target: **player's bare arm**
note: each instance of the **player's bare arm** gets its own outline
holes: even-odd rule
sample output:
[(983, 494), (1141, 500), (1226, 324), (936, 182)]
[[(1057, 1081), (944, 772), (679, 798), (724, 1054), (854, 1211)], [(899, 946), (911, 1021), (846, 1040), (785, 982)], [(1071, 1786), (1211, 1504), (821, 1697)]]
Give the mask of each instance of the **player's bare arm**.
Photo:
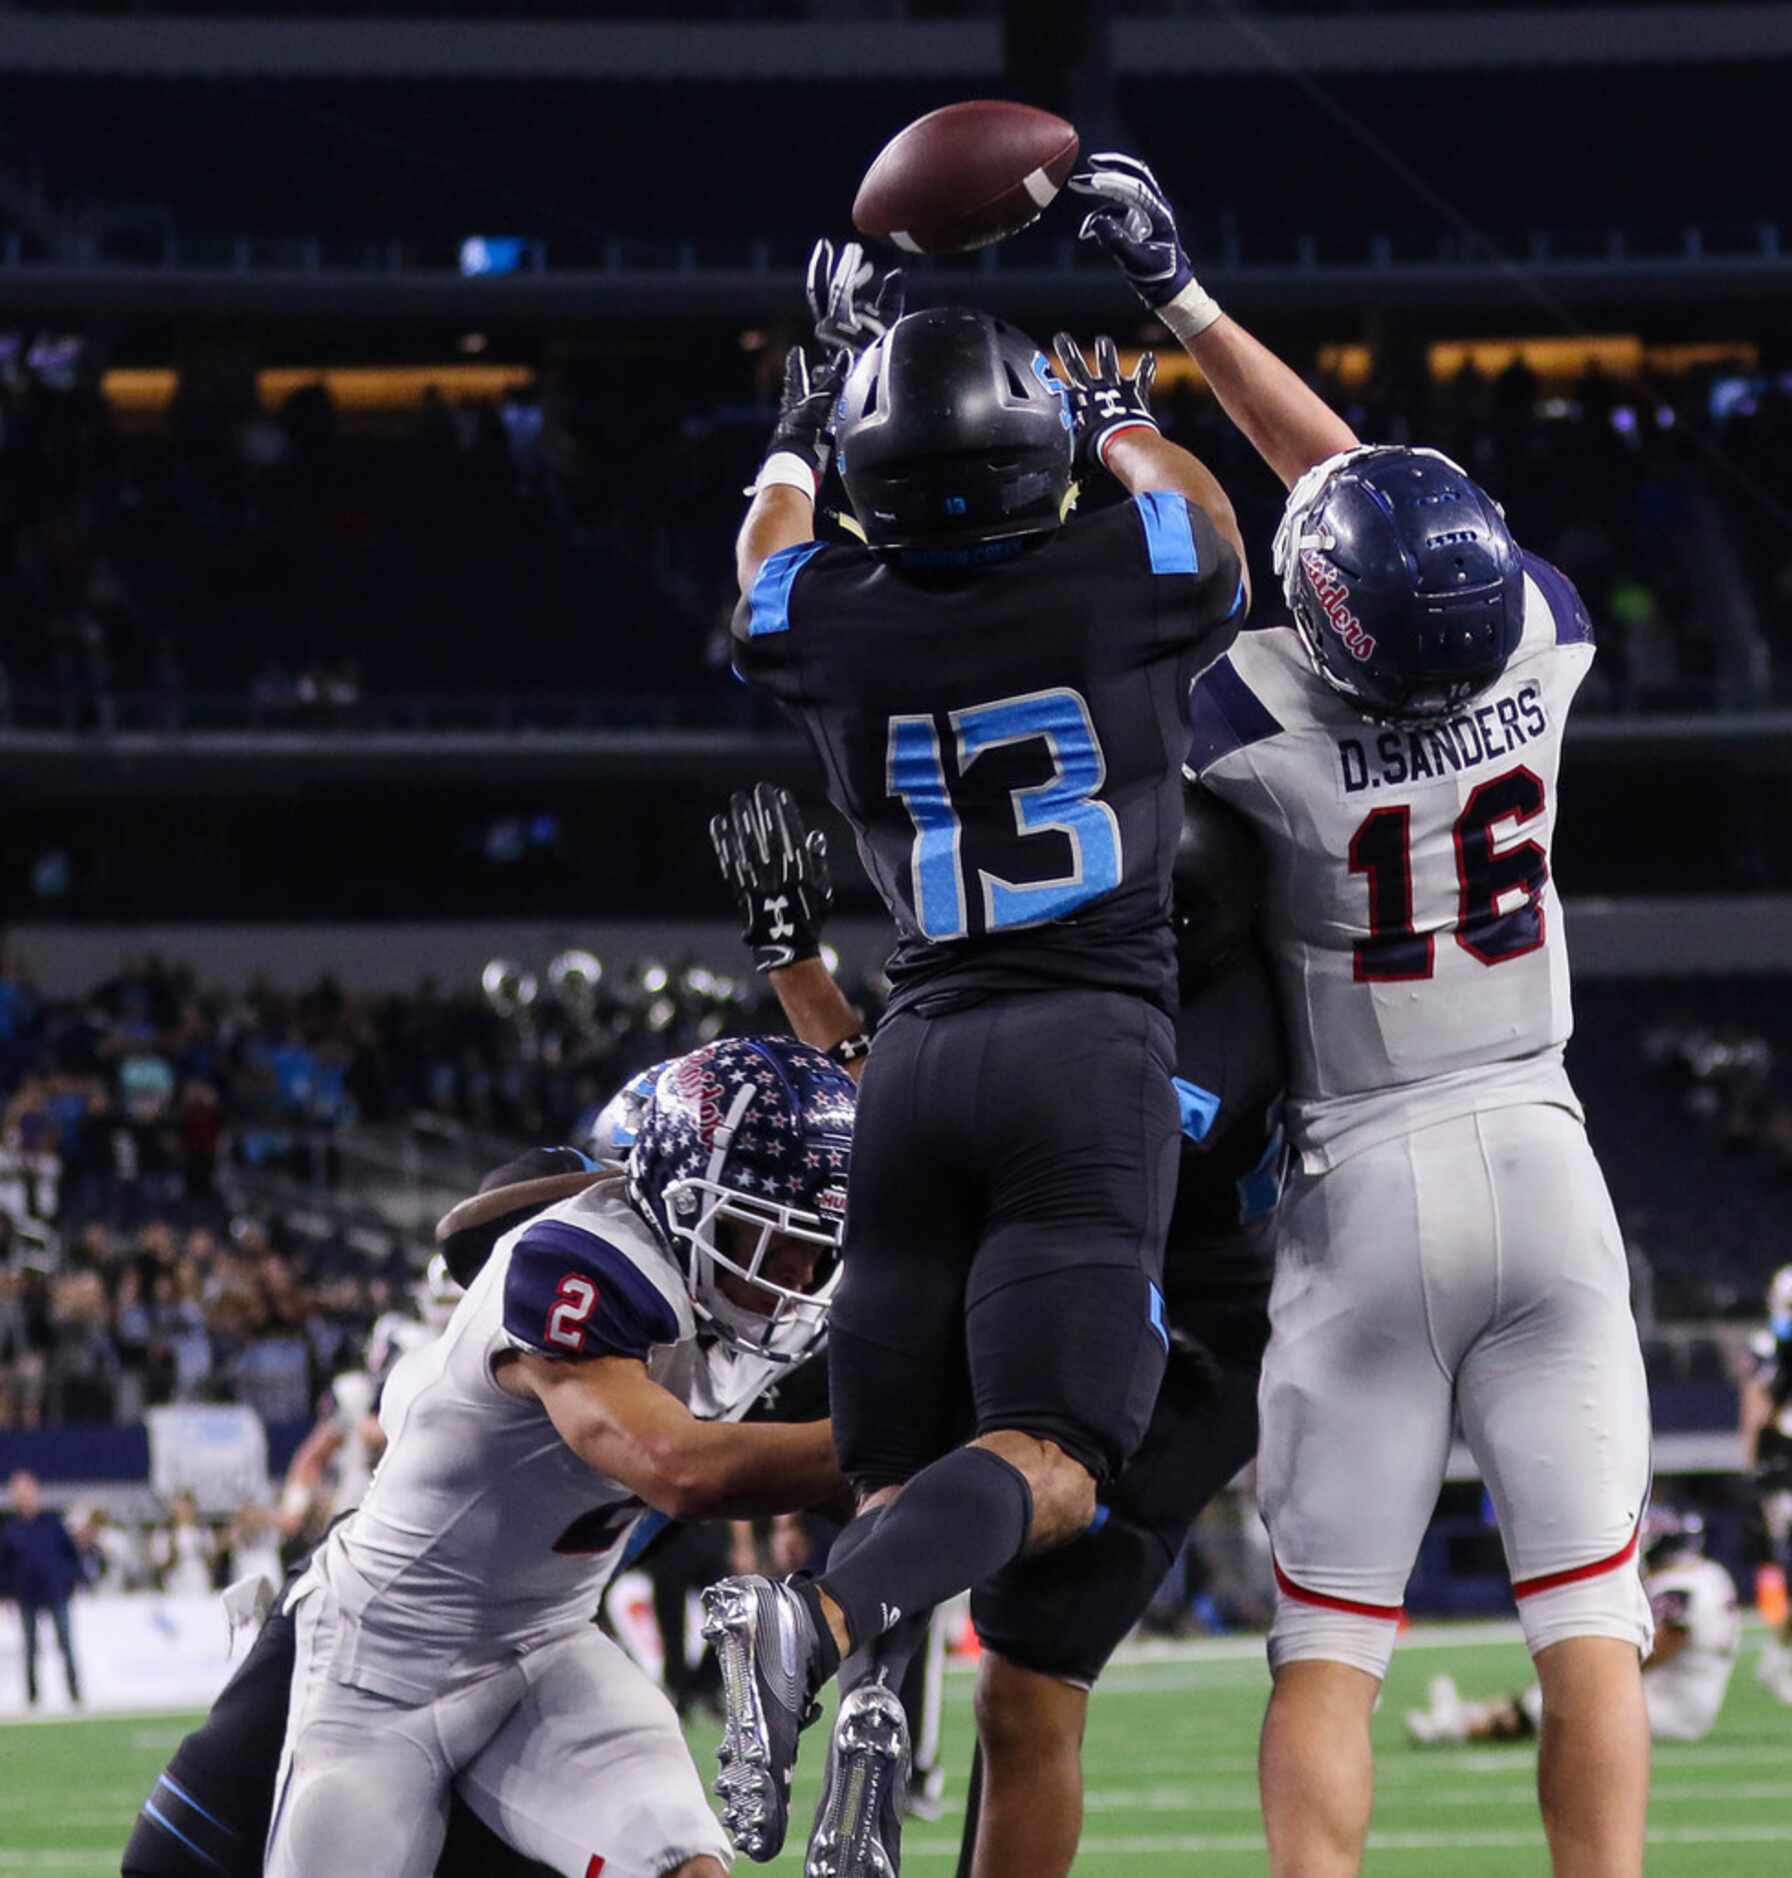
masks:
[(1070, 188), (1097, 201), (1083, 222), (1081, 236), (1096, 243), (1116, 262), (1144, 304), (1168, 326), (1202, 371), (1226, 413), (1289, 488), (1309, 469), (1359, 443), (1349, 426), (1293, 370), (1221, 309), (1199, 284), (1179, 237), (1172, 206), (1147, 165), (1119, 152), (1094, 156), (1090, 169), (1072, 179)]
[(751, 792), (735, 792), (727, 813), (713, 817), (709, 828), (721, 871), (742, 910), (744, 940), (775, 993), (792, 1030), (800, 1040), (831, 1054), (856, 1082), (869, 1047), (862, 1014), (847, 1000), (821, 956), (820, 932), (831, 909), (832, 889), (825, 833), (808, 829), (787, 789), (761, 781)]
[(831, 1054), (844, 1054), (843, 1070), (857, 1082), (863, 1071), (867, 1048), (862, 1014), (853, 1006), (819, 956), (770, 973), (768, 978), (792, 1031), (799, 1039)]
[(651, 1380), (642, 1361), (608, 1356), (574, 1364), (519, 1351), (495, 1370), (498, 1385), (514, 1397), (539, 1402), (568, 1446), (595, 1471), (620, 1482), (646, 1504), (674, 1518), (746, 1518), (801, 1509), (836, 1495), (845, 1485), (835, 1465), (829, 1422), (787, 1425), (707, 1422), (695, 1418), (680, 1400)]
[[(742, 595), (750, 593), (766, 561), (783, 550), (814, 539), (814, 497), (792, 483), (757, 484), (736, 544), (737, 578)], [(799, 348), (792, 353), (793, 360), (801, 356)]]
[(1207, 514), (1217, 532), (1235, 550), (1248, 592), (1247, 556), (1234, 509), (1218, 479), (1193, 453), (1163, 436), (1149, 405), (1157, 365), (1154, 353), (1143, 352), (1131, 374), (1123, 372), (1114, 340), (1104, 335), (1095, 339), (1093, 363), (1070, 334), (1060, 332), (1053, 343), (1075, 427), (1078, 469), (1086, 477), (1106, 470), (1133, 496), (1157, 490), (1178, 493)]

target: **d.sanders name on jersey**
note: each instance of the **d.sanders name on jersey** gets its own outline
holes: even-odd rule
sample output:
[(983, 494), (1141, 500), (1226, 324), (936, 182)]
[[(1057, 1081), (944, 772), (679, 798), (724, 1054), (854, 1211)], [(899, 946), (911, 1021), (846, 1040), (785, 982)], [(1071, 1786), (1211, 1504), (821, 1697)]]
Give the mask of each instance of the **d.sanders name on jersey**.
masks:
[(1337, 739), (1342, 791), (1347, 795), (1385, 786), (1389, 787), (1447, 777), (1502, 758), (1547, 734), (1548, 724), (1538, 682), (1525, 682), (1513, 696), (1499, 698), (1432, 725), (1385, 729), (1372, 738), (1344, 737)]

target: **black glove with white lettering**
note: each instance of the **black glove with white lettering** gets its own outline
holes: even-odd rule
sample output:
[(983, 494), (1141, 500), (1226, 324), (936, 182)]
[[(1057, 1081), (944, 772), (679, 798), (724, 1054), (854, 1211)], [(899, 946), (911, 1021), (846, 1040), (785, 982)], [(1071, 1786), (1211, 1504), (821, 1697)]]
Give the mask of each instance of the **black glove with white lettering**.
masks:
[(1079, 470), (1085, 475), (1105, 466), (1104, 452), (1109, 441), (1124, 429), (1143, 427), (1156, 432), (1159, 427), (1148, 402), (1156, 374), (1156, 355), (1144, 351), (1132, 375), (1123, 375), (1114, 341), (1104, 334), (1095, 340), (1095, 363), (1092, 369), (1077, 342), (1069, 333), (1059, 333), (1054, 340), (1054, 348), (1071, 405)]
[(761, 781), (750, 793), (734, 792), (728, 813), (711, 818), (710, 832), (724, 879), (740, 903), (744, 921), (743, 940), (753, 951), (757, 970), (768, 973), (820, 955), (820, 933), (831, 911), (832, 889), (825, 833), (808, 830), (788, 790)]

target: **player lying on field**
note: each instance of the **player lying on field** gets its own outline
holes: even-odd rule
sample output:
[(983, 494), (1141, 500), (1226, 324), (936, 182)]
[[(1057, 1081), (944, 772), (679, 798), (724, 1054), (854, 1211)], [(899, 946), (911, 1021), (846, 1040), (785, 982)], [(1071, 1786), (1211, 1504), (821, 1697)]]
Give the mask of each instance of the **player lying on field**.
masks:
[(1193, 356), (1228, 414), (1290, 490), (1273, 557), (1294, 624), (1246, 633), (1196, 681), (1191, 769), (1251, 822), (1269, 851), (1263, 936), (1276, 962), (1289, 1038), (1288, 1128), (1297, 1163), (1282, 1209), (1263, 1385), (1259, 1490), (1279, 1578), (1261, 1776), (1273, 1878), (1347, 1878), (1359, 1868), (1373, 1793), (1369, 1719), (1393, 1646), (1405, 1584), (1439, 1489), (1457, 1419), (1493, 1494), (1521, 1618), (1543, 1690), (1539, 1793), (1558, 1878), (1626, 1878), (1642, 1869), (1649, 1735), (1638, 1666), (1653, 1632), (1633, 1560), (1650, 1477), (1648, 1401), (1621, 1237), (1562, 1057), (1571, 1026), (1568, 969), (1550, 854), (1560, 742), (1571, 701), (1593, 658), (1593, 629), (1570, 582), (1515, 544), (1500, 507), (1456, 465), (1429, 450), (1368, 447), (1299, 378), (1218, 308), (1196, 281), (1163, 191), (1138, 160), (1114, 154), (1071, 183), (1097, 203), (1084, 225)]
[[(785, 1510), (824, 1500), (839, 1488), (827, 1424), (738, 1426), (736, 1420), (771, 1381), (816, 1345), (833, 1285), (854, 1105), (852, 1084), (821, 1054), (779, 1038), (715, 1044), (667, 1066), (647, 1104), (630, 1175), (594, 1168), (530, 1183), (548, 1204), (500, 1239), (441, 1338), (399, 1364), (381, 1406), (391, 1445), (362, 1507), (332, 1533), (286, 1601), (296, 1657), (266, 1870), (428, 1875), (436, 1863), (451, 1789), (510, 1846), (556, 1873), (719, 1878), (728, 1854), (668, 1702), (590, 1622), (602, 1586), (649, 1506), (678, 1517)], [(178, 1777), (179, 1758), (150, 1801), (161, 1840), (196, 1851), (212, 1870), (258, 1869), (247, 1833)], [(146, 1861), (126, 1870), (165, 1871), (152, 1833)]]
[[(1251, 934), (1261, 888), (1261, 855), (1247, 828), (1215, 799), (1190, 790), (1173, 882), (1181, 999), (1177, 1028), (1177, 1085), (1182, 1121), (1179, 1183), (1164, 1255), (1164, 1298), (1171, 1349), (1146, 1438), (1123, 1472), (1102, 1490), (1098, 1526), (1056, 1551), (1020, 1559), (972, 1591), (972, 1615), (982, 1646), (976, 1694), (978, 1761), (966, 1817), (964, 1870), (981, 1878), (1060, 1878), (1071, 1869), (1082, 1825), (1081, 1746), (1090, 1692), (1114, 1650), (1139, 1621), (1201, 1510), (1255, 1453), (1257, 1375), (1267, 1327), (1271, 1219), (1281, 1181), (1281, 1036), (1267, 973)], [(831, 903), (825, 837), (807, 832), (786, 793), (763, 784), (711, 824), (719, 859), (744, 913), (745, 936), (799, 1037), (822, 1048), (845, 1046), (859, 1060), (861, 1020), (821, 961), (820, 934)]]
[[(759, 1861), (775, 1856), (787, 1832), (789, 1775), (816, 1690), (847, 1664), (810, 1867), (833, 1878), (893, 1869), (903, 1723), (891, 1693), (919, 1637), (918, 1613), (1080, 1533), (1146, 1432), (1168, 1354), (1160, 1281), (1178, 1161), (1173, 933), (1168, 920), (1190, 679), (1233, 638), (1247, 599), (1232, 505), (1205, 466), (1166, 439), (1117, 424), (1149, 379), (1119, 380), (1110, 347), (1068, 388), (1030, 338), (987, 314), (952, 306), (844, 336), (815, 374), (793, 350), (781, 418), (737, 542), (736, 669), (789, 707), (807, 733), (898, 930), (890, 1002), (862, 1081), (845, 1269), (829, 1342), (836, 1445), (861, 1507), (818, 1580), (723, 1580), (705, 1599), (728, 1702), (718, 1786), (735, 1843)], [(833, 449), (862, 543), (817, 540), (815, 503)], [(1077, 464), (1113, 476), (1130, 500), (1066, 521)], [(858, 292), (857, 270), (840, 267), (833, 288)]]
[[(1721, 1565), (1703, 1556), (1704, 1524), (1700, 1515), (1652, 1506), (1644, 1524), (1644, 1586), (1655, 1616), (1655, 1644), (1642, 1666), (1642, 1683), (1652, 1739), (1690, 1743), (1705, 1738), (1718, 1721), (1741, 1643), (1735, 1584)], [(1504, 1698), (1465, 1703), (1451, 1677), (1432, 1680), (1428, 1709), (1406, 1712), (1405, 1725), (1409, 1738), (1419, 1745), (1456, 1745), (1527, 1738), (1537, 1734), (1543, 1697), (1537, 1684)]]

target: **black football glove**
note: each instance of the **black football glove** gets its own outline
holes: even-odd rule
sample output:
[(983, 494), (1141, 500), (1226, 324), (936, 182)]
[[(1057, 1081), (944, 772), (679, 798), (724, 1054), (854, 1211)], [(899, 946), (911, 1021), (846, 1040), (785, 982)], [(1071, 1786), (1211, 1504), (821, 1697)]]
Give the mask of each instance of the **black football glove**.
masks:
[(757, 970), (768, 973), (820, 955), (820, 933), (831, 911), (832, 889), (825, 833), (806, 829), (800, 812), (786, 789), (762, 782), (749, 792), (734, 792), (728, 813), (711, 818), (710, 832), (724, 878), (740, 903), (744, 920), (743, 939), (753, 951)]
[(901, 268), (880, 272), (856, 241), (847, 243), (836, 253), (833, 243), (825, 238), (818, 240), (811, 254), (806, 281), (806, 295), (814, 323), (815, 338), (828, 354), (848, 354), (847, 370), (902, 317), (905, 303), (905, 281)]
[(1085, 473), (1105, 467), (1104, 452), (1109, 441), (1122, 430), (1139, 427), (1160, 430), (1148, 404), (1156, 370), (1156, 354), (1144, 351), (1132, 375), (1123, 375), (1114, 341), (1104, 334), (1095, 340), (1095, 363), (1092, 370), (1077, 341), (1067, 332), (1054, 337), (1054, 348), (1070, 402), (1079, 468)]
[[(778, 420), (766, 451), (766, 464), (780, 456), (797, 458), (814, 477), (813, 495), (822, 485), (832, 456), (834, 408), (850, 362), (850, 354), (835, 353), (813, 368), (803, 346), (793, 346), (787, 356)], [(789, 475), (768, 480), (793, 480)]]

